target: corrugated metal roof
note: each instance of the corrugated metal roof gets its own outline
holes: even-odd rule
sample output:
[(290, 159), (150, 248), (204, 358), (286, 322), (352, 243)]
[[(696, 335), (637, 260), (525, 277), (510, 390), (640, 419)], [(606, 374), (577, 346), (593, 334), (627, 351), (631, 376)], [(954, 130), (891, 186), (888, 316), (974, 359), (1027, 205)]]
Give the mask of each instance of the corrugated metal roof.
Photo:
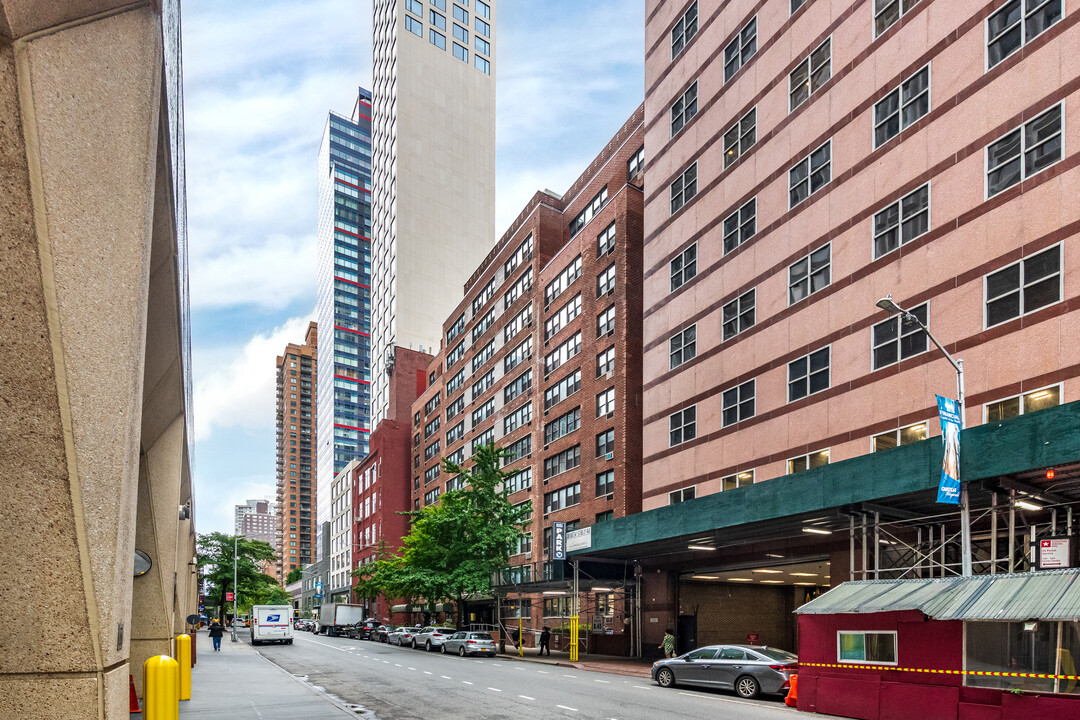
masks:
[(800, 614), (858, 614), (912, 610), (917, 610), (936, 620), (981, 620), (1018, 621), (1030, 619), (1074, 621), (1080, 620), (1080, 568), (1039, 572), (961, 577), (859, 581), (846, 582), (797, 609)]

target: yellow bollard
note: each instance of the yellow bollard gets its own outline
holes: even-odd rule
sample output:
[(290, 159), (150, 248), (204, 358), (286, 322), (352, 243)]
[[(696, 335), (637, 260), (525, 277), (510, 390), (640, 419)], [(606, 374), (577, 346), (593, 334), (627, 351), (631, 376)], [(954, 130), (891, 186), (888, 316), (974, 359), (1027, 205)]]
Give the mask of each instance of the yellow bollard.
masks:
[(579, 640), (579, 615), (575, 615), (571, 617), (570, 639), (570, 662), (577, 662), (579, 658), (578, 644)]
[(146, 660), (143, 667), (144, 703), (144, 720), (178, 720), (179, 715), (178, 692), (179, 664), (172, 658), (165, 655), (157, 655)]
[(191, 637), (186, 634), (182, 634), (176, 637), (176, 660), (179, 666), (179, 700), (191, 700)]

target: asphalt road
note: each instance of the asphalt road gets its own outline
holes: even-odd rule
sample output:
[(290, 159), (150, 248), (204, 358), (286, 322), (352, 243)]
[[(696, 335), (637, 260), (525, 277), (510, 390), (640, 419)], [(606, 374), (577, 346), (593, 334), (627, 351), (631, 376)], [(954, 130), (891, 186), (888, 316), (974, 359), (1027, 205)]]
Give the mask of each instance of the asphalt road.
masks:
[(599, 718), (605, 720), (643, 720), (716, 717), (756, 720), (795, 720), (796, 712), (777, 697), (748, 701), (722, 691), (682, 688), (662, 689), (649, 680), (501, 658), (462, 658), (366, 641), (316, 636), (300, 631), (292, 645), (269, 645), (256, 648), (266, 658), (355, 708), (357, 716), (371, 720), (454, 719), (522, 720), (532, 718)]

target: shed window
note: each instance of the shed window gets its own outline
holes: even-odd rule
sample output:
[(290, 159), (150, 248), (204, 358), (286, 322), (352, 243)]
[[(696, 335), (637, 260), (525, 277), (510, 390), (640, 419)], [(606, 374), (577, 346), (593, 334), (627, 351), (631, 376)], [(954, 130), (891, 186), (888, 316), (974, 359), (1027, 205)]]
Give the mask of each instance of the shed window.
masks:
[(897, 664), (897, 657), (896, 644), (897, 636), (896, 632), (838, 632), (838, 663), (859, 663), (893, 665)]
[(1075, 676), (1080, 658), (1080, 623), (1066, 622), (1038, 621), (1033, 629), (1025, 630), (1025, 622), (976, 622), (965, 622), (965, 666), (967, 670), (985, 673), (1002, 673), (1006, 675), (965, 675), (965, 685), (1006, 690), (1015, 688), (1026, 691), (1067, 693), (1077, 694), (1080, 690), (1075, 679), (1022, 677), (1018, 674), (1034, 674)]

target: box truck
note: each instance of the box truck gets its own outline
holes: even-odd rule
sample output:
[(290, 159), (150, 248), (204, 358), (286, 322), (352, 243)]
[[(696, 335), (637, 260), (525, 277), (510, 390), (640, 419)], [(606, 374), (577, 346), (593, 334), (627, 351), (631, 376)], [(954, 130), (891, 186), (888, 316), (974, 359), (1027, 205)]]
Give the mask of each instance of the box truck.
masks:
[(288, 605), (254, 605), (252, 609), (250, 620), (250, 636), (252, 645), (257, 645), (267, 642), (276, 642), (286, 644), (293, 644), (292, 607)]
[(351, 626), (364, 620), (364, 609), (362, 605), (343, 603), (328, 603), (321, 606), (318, 610), (318, 614), (313, 632), (317, 634), (324, 633), (330, 636), (334, 636)]

